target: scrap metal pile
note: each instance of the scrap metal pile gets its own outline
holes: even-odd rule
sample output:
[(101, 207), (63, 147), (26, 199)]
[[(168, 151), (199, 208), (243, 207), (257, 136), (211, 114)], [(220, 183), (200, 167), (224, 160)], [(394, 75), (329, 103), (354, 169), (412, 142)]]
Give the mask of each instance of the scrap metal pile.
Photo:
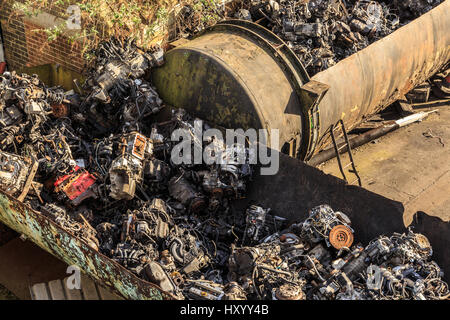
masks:
[(48, 88), (35, 76), (6, 73), (0, 77), (0, 159), (0, 189), (46, 215), (66, 230), (82, 239), (94, 249), (116, 261), (140, 277), (153, 283), (180, 299), (269, 299), (290, 300), (313, 299), (441, 299), (449, 295), (448, 285), (441, 280), (442, 271), (431, 259), (432, 249), (424, 235), (410, 233), (377, 238), (367, 246), (353, 245), (353, 232), (349, 218), (325, 205), (313, 208), (305, 221), (292, 224), (265, 208), (253, 204), (243, 213), (232, 206), (233, 199), (243, 198), (254, 168), (246, 162), (238, 162), (235, 157), (242, 151), (248, 160), (249, 151), (243, 144), (226, 145), (222, 140), (214, 139), (202, 143), (194, 138), (188, 147), (203, 153), (211, 145), (221, 153), (223, 162), (208, 164), (176, 164), (171, 156), (178, 141), (172, 141), (171, 136), (176, 129), (183, 129), (195, 138), (195, 120), (181, 109), (173, 112), (170, 120), (158, 123), (153, 116), (163, 108), (163, 103), (145, 76), (153, 66), (162, 64), (162, 51), (142, 52), (131, 42), (122, 43), (112, 40), (100, 45), (96, 53), (97, 58), (81, 94), (66, 92), (59, 88)]
[(251, 0), (250, 3), (243, 1), (243, 5), (249, 9), (241, 9), (234, 14), (236, 18), (249, 20), (263, 24), (284, 40), (298, 56), (311, 76), (334, 65), (339, 61), (364, 48), (370, 44), (384, 37), (440, 4), (444, 0), (396, 0), (392, 1), (344, 0)]
[[(234, 248), (229, 260), (229, 276), (243, 285), (250, 297), (264, 299), (291, 300), (314, 299), (322, 300), (331, 299), (343, 300), (416, 299), (440, 299), (449, 297), (448, 285), (440, 279), (442, 275), (439, 267), (430, 259), (432, 252), (430, 244), (425, 236), (416, 234), (409, 230), (407, 234), (394, 234), (390, 237), (382, 236), (372, 241), (365, 247), (359, 244), (353, 246), (353, 231), (350, 226), (350, 220), (344, 213), (332, 210), (327, 204), (312, 208), (306, 221), (292, 225), (286, 229), (265, 237), (260, 237), (257, 246)], [(252, 208), (260, 212), (259, 221), (267, 220), (267, 210), (260, 208)]]

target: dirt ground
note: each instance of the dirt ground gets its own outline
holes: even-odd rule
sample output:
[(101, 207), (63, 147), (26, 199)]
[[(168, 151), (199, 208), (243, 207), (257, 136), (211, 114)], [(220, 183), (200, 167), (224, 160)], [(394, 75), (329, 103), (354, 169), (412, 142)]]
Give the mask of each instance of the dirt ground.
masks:
[[(353, 150), (353, 154), (357, 169), (362, 179), (363, 187), (388, 198), (402, 202), (405, 208), (404, 219), (405, 225), (409, 225), (413, 221), (413, 217), (416, 212), (421, 211), (429, 215), (438, 217), (445, 221), (450, 221), (450, 105), (438, 107), (439, 112), (431, 114), (423, 121), (401, 128), (365, 145)], [(326, 173), (342, 178), (335, 158), (318, 167)], [(345, 173), (350, 181), (356, 178), (350, 173)], [(348, 156), (344, 155), (342, 164), (348, 163)]]
[(18, 298), (7, 289), (1, 285), (0, 286), (0, 300), (17, 300)]
[[(46, 282), (67, 277), (66, 271), (67, 265), (40, 248), (30, 241), (24, 241), (19, 238), (17, 238), (0, 247), (0, 299), (12, 299), (16, 297), (20, 299), (31, 299), (30, 290), (30, 286), (37, 283)], [(2, 290), (2, 286), (8, 290)]]

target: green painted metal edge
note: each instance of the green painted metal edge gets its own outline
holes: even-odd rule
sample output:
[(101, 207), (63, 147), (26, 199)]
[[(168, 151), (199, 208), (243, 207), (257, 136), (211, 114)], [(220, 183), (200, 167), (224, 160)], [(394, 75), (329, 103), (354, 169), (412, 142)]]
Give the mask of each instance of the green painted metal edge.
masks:
[(98, 282), (112, 289), (114, 292), (127, 299), (150, 300), (175, 299), (171, 294), (165, 292), (157, 286), (141, 279), (136, 276), (119, 264), (91, 248), (82, 240), (69, 233), (54, 222), (48, 218), (0, 190), (0, 221), (16, 231), (22, 234), (46, 251), (70, 265), (76, 265), (85, 273)]

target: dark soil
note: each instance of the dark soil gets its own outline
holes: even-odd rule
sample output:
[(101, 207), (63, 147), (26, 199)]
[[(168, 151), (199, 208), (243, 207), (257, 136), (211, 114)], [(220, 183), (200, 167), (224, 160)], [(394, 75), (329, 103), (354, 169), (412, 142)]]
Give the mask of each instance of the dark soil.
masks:
[(18, 300), (18, 298), (8, 290), (6, 288), (1, 285), (0, 286), (0, 300)]

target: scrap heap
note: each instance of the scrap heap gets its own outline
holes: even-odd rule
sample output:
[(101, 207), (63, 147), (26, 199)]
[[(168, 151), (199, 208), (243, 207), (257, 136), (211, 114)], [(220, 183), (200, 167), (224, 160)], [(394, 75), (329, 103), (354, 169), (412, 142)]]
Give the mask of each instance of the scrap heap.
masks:
[[(65, 92), (60, 88), (48, 88), (35, 76), (6, 73), (0, 77), (0, 158), (0, 186), (3, 191), (25, 202), (98, 251), (114, 260), (142, 278), (158, 285), (165, 291), (180, 299), (272, 299), (287, 300), (314, 299), (444, 299), (449, 293), (447, 284), (441, 280), (442, 271), (431, 259), (432, 249), (426, 237), (412, 232), (377, 238), (365, 247), (353, 244), (353, 231), (349, 217), (325, 205), (313, 208), (304, 222), (292, 224), (267, 209), (253, 204), (244, 212), (233, 210), (232, 201), (244, 196), (254, 168), (248, 163), (249, 149), (239, 144), (227, 145), (217, 138), (203, 141), (193, 138), (187, 148), (202, 153), (210, 146), (223, 160), (212, 164), (177, 164), (173, 158), (178, 142), (171, 138), (176, 129), (182, 129), (192, 137), (196, 137), (195, 120), (182, 110), (175, 111), (169, 121), (159, 122), (154, 117), (164, 106), (156, 91), (145, 78), (152, 67), (163, 62), (162, 51), (142, 52), (131, 42), (121, 43), (114, 39), (100, 45), (96, 53), (97, 58), (81, 94)], [(238, 154), (244, 154), (244, 163), (236, 160)]]
[[(353, 232), (350, 219), (343, 212), (333, 211), (327, 204), (312, 208), (307, 219), (269, 236), (260, 235), (256, 245), (233, 248), (229, 261), (229, 280), (238, 280), (250, 298), (285, 300), (300, 300), (304, 299), (325, 300), (358, 300), (443, 299), (449, 296), (448, 285), (440, 279), (442, 274), (436, 263), (430, 260), (432, 249), (426, 237), (409, 230), (407, 234), (394, 234), (390, 237), (382, 236), (372, 241), (365, 247), (360, 244), (353, 245)], [(269, 216), (268, 211), (260, 207), (255, 207), (250, 211), (259, 211), (259, 221), (270, 221), (274, 216)]]
[(334, 65), (339, 61), (364, 48), (370, 44), (384, 37), (440, 4), (444, 0), (399, 0), (389, 1), (379, 0), (375, 1), (363, 0), (278, 0), (251, 0), (250, 3), (243, 1), (243, 8), (234, 13), (234, 17), (257, 22), (264, 25), (284, 40), (297, 55), (311, 76)]

